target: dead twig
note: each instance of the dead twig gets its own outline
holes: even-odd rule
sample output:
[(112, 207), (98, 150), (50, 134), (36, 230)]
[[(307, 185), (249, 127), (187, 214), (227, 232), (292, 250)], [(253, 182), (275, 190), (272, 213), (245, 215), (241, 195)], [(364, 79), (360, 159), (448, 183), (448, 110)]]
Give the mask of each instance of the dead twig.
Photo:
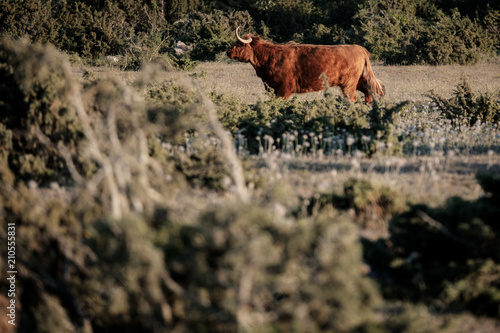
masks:
[(417, 214), (421, 219), (432, 227), (436, 229), (440, 232), (445, 236), (451, 239), (456, 242), (468, 247), (472, 248), (477, 246), (473, 243), (457, 236), (451, 232), (441, 223), (437, 221), (421, 210), (417, 210)]
[(217, 113), (214, 104), (203, 94), (201, 94), (202, 103), (208, 114), (210, 124), (215, 133), (221, 141), (222, 145), (222, 151), (230, 165), (230, 172), (233, 179), (238, 197), (244, 202), (250, 202), (250, 196), (245, 183), (243, 169), (235, 151), (233, 140), (229, 134), (222, 126), (217, 117)]

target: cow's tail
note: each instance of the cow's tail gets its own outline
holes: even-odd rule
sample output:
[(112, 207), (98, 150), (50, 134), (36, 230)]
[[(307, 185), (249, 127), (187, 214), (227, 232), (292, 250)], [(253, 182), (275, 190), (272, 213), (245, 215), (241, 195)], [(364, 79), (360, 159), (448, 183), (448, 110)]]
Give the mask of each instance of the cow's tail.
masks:
[(370, 54), (367, 50), (365, 53), (365, 58), (364, 75), (366, 78), (368, 86), (372, 95), (373, 96), (378, 100), (385, 95), (385, 87), (380, 80), (377, 79), (374, 74), (373, 71), (370, 61)]

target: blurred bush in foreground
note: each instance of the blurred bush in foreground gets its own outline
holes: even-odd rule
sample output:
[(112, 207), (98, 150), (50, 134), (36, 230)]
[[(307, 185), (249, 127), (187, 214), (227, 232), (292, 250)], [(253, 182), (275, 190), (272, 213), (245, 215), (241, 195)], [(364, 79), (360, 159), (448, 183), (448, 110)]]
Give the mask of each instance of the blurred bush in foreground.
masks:
[(498, 222), (500, 191), (500, 181), (498, 175), (480, 175), (477, 178), (485, 193), (484, 197), (469, 202), (459, 198), (450, 198), (443, 207), (432, 208), (424, 205), (415, 205), (406, 212), (395, 216), (390, 223), (390, 236), (388, 244), (382, 241), (367, 244), (367, 260), (373, 264), (374, 271), (380, 278), (384, 294), (389, 298), (404, 299), (432, 304), (437, 307), (449, 311), (470, 311), (478, 315), (484, 315), (498, 318), (500, 306), (500, 270), (499, 227)]
[[(361, 247), (357, 239), (357, 227), (333, 211), (303, 222), (294, 220), (284, 211), (261, 204), (226, 204), (210, 208), (203, 202), (195, 205), (200, 212), (191, 219), (173, 218), (169, 212), (187, 204), (191, 199), (177, 200), (182, 191), (210, 190), (209, 182), (195, 182), (218, 170), (223, 174), (228, 170), (220, 151), (187, 140), (182, 134), (193, 129), (206, 136), (207, 121), (198, 96), (187, 88), (175, 88), (169, 85), (144, 86), (146, 99), (131, 88), (113, 79), (79, 82), (72, 78), (67, 61), (51, 47), (3, 40), (1, 45), (3, 85), (2, 142), (0, 200), (1, 236), (4, 240), (7, 222), (16, 222), (17, 291), (19, 331), (106, 331), (118, 329), (130, 332), (174, 328), (214, 331), (235, 331), (238, 327), (254, 330), (305, 326), (300, 330), (317, 331), (346, 331), (372, 323), (372, 307), (380, 301), (376, 288), (362, 273)], [(18, 161), (27, 154), (20, 149), (27, 146), (49, 168), (51, 159), (58, 158), (58, 167), (42, 174), (37, 168), (20, 168)], [(224, 177), (210, 175), (214, 185)], [(176, 150), (180, 141), (185, 143), (183, 153)], [(222, 165), (214, 169), (214, 159)], [(62, 180), (56, 177), (66, 173), (67, 177)], [(31, 146), (23, 144), (27, 137)]]
[(57, 181), (61, 183), (68, 182), (70, 177), (64, 164), (64, 159), (58, 151), (57, 146), (63, 146), (67, 155), (77, 155), (78, 146), (83, 134), (74, 108), (69, 99), (71, 93), (69, 88), (72, 79), (67, 62), (63, 63), (59, 54), (54, 48), (31, 44), (26, 40), (16, 43), (8, 39), (2, 39), (0, 49), (0, 107), (2, 111), (0, 115), (0, 137), (2, 137), (2, 158), (6, 160), (19, 179), (27, 180), (32, 179), (39, 182)]

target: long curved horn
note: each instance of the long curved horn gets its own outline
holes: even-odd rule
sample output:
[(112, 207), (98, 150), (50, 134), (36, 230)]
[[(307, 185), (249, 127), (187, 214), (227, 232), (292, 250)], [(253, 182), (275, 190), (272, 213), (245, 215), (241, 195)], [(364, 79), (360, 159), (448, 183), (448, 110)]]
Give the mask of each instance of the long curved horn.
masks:
[(246, 44), (250, 44), (252, 42), (252, 38), (251, 37), (248, 39), (243, 39), (239, 36), (238, 32), (239, 28), (239, 25), (236, 29), (236, 36), (238, 40), (242, 43)]

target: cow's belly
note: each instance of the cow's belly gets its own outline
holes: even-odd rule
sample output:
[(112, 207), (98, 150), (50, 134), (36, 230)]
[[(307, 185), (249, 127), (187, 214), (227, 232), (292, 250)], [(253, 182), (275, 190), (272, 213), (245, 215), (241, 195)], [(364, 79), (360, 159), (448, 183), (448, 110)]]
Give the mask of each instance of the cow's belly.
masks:
[[(304, 71), (302, 76), (297, 79), (296, 92), (299, 93), (305, 93), (317, 91), (324, 90), (325, 86), (325, 82), (321, 74), (316, 71)], [(331, 81), (329, 77), (329, 81)]]

